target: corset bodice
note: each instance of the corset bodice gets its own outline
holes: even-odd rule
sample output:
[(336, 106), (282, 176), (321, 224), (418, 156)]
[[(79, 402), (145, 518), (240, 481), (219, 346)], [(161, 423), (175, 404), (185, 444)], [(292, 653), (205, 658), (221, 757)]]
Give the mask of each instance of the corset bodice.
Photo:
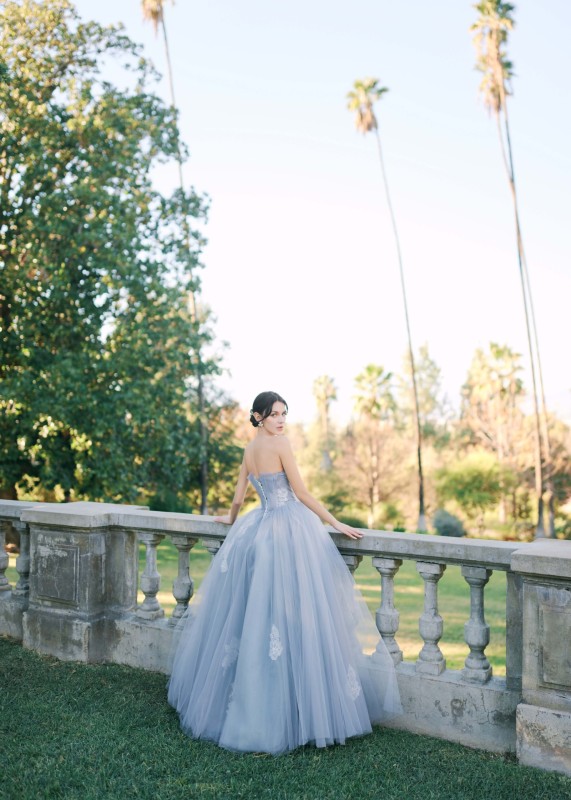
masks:
[(297, 500), (284, 471), (274, 473), (261, 473), (258, 479), (250, 473), (249, 479), (259, 495), (261, 502), (263, 508), (270, 510), (284, 505), (290, 502), (297, 502)]

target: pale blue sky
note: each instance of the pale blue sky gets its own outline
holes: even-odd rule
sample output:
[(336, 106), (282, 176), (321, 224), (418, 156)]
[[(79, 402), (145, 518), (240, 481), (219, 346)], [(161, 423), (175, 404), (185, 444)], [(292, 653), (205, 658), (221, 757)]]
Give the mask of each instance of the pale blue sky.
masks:
[[(445, 0), (441, 3), (299, 0), (281, 4), (249, 0), (180, 1), (166, 10), (182, 133), (191, 153), (184, 179), (212, 198), (204, 256), (203, 297), (215, 312), (218, 338), (230, 342), (223, 361), (230, 373), (220, 382), (245, 407), (257, 392), (271, 388), (287, 396), (293, 420), (307, 420), (313, 416), (312, 380), (324, 372), (334, 377), (339, 391), (338, 414), (350, 414), (354, 376), (370, 361), (399, 371), (406, 343), (396, 257), (373, 138), (357, 135), (344, 98), (356, 78), (373, 75), (391, 90), (377, 107), (388, 175), (401, 238), (415, 349), (425, 342), (442, 370), (445, 389), (455, 403), (475, 348), (494, 339), (527, 355), (510, 195), (502, 167), (495, 124), (480, 105), (469, 26), (477, 15), (468, 1)], [(571, 299), (571, 180), (569, 79), (571, 75), (571, 4), (558, 0), (540, 4), (525, 0), (516, 4), (516, 25), (508, 48), (517, 73), (510, 110), (522, 225), (536, 306), (548, 404), (571, 421), (571, 387), (568, 310)], [(162, 41), (141, 18), (140, 2), (78, 1), (79, 13), (106, 23), (122, 21), (162, 73), (165, 69)], [(175, 170), (163, 170), (156, 179), (166, 190), (176, 182)], [(166, 79), (160, 88), (167, 98)]]

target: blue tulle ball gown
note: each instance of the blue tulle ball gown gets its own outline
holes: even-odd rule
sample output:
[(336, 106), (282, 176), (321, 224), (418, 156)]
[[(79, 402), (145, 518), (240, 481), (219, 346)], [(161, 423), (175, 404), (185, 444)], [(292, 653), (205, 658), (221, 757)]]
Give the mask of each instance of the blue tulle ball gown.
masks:
[[(178, 712), (182, 728), (190, 737), (210, 740), (229, 750), (280, 754), (310, 743), (320, 748), (369, 733), (374, 725), (402, 712), (393, 662), (380, 637), (371, 615), (341, 555), (318, 517), (295, 497), (284, 472), (249, 477), (260, 497), (261, 506), (239, 518), (232, 526), (177, 632), (177, 642), (168, 687), (168, 701)], [(373, 655), (364, 654), (363, 644), (374, 650)]]

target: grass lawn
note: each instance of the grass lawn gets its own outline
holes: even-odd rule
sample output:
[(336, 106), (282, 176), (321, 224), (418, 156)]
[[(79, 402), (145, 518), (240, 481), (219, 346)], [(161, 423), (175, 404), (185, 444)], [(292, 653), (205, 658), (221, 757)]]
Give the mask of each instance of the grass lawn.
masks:
[(2, 776), (0, 795), (1, 800), (129, 800), (195, 800), (377, 800), (514, 800), (570, 800), (571, 778), (523, 767), (508, 759), (434, 739), (378, 728), (372, 735), (321, 751), (308, 747), (280, 757), (230, 753), (210, 744), (191, 740), (181, 733), (175, 712), (165, 702), (165, 676), (115, 665), (83, 665), (62, 662), (24, 650), (19, 644), (0, 638), (0, 749)]

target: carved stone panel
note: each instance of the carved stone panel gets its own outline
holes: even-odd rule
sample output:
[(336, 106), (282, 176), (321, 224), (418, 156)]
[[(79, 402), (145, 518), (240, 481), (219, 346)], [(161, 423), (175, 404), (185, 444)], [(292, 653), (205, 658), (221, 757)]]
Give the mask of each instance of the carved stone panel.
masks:
[(36, 556), (38, 560), (37, 577), (37, 596), (43, 599), (52, 600), (64, 605), (79, 606), (78, 590), (79, 576), (79, 546), (75, 545), (58, 543), (54, 548), (44, 545), (39, 545)]
[(541, 684), (549, 688), (571, 688), (571, 592), (563, 589), (539, 589), (539, 635), (541, 654)]

